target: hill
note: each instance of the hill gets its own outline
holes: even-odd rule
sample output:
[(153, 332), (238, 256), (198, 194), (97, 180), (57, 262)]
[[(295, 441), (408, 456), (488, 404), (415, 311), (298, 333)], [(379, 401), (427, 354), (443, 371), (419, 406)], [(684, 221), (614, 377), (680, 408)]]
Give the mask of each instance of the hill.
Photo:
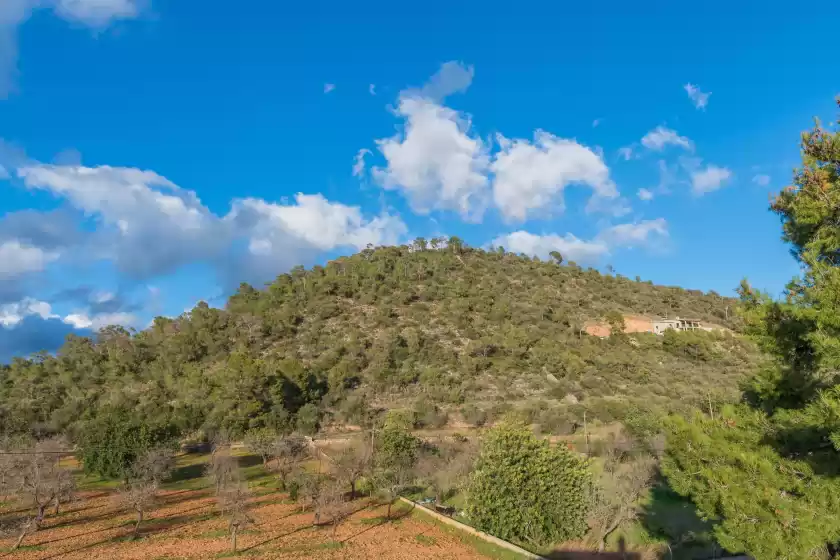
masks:
[(371, 248), (308, 270), (298, 266), (261, 290), (243, 284), (222, 310), (202, 304), (176, 319), (158, 318), (148, 330), (134, 334), (116, 326), (102, 330), (94, 340), (71, 336), (55, 357), (43, 355), (0, 368), (0, 421), (12, 431), (67, 432), (103, 407), (119, 408), (146, 418), (167, 419), (185, 430), (226, 428), (238, 432), (252, 426), (295, 427), (307, 432), (332, 422), (363, 424), (375, 409), (400, 407), (412, 409), (417, 426), (440, 426), (449, 419), (480, 425), (512, 409), (550, 433), (569, 433), (588, 411), (589, 417), (609, 421), (640, 407), (669, 411), (736, 397), (738, 380), (760, 360), (756, 348), (737, 336), (721, 333), (671, 333), (663, 337), (645, 334), (621, 335), (602, 340), (583, 333), (584, 323), (620, 313), (691, 316), (737, 330), (730, 298), (608, 275), (570, 263), (562, 265), (508, 253), (470, 248), (455, 239), (416, 240), (411, 246)]

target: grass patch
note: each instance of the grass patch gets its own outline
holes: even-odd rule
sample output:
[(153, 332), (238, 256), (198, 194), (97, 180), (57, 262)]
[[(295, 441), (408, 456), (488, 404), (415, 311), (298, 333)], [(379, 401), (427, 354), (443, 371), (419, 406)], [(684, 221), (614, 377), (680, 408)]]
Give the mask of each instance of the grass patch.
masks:
[(12, 554), (16, 552), (33, 551), (43, 551), (46, 547), (42, 545), (23, 545), (18, 548), (14, 550), (11, 548), (5, 549), (6, 553)]
[(208, 531), (199, 534), (197, 538), (220, 538), (229, 536), (229, 531), (224, 529)]
[(422, 534), (418, 534), (415, 538), (419, 543), (424, 545), (431, 546), (435, 545), (437, 541), (432, 537)]
[(446, 533), (455, 537), (464, 544), (469, 546), (481, 554), (489, 558), (496, 560), (526, 560), (526, 557), (518, 553), (502, 548), (473, 535), (464, 532), (455, 527), (441, 523), (436, 519), (416, 507), (411, 514), (424, 522), (434, 525)]

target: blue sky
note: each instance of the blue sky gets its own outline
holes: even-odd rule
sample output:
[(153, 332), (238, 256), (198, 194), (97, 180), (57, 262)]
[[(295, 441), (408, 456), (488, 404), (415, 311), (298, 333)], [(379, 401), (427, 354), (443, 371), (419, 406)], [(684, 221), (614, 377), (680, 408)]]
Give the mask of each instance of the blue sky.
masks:
[(417, 236), (458, 235), (474, 246), (504, 245), (509, 250), (543, 255), (558, 249), (567, 259), (660, 283), (730, 294), (742, 277), (777, 295), (798, 269), (780, 240), (779, 220), (767, 210), (768, 194), (786, 185), (798, 160), (798, 136), (818, 115), (828, 122), (835, 120), (833, 98), (840, 90), (839, 50), (830, 24), (840, 13), (829, 1), (798, 12), (788, 3), (649, 3), (644, 9), (621, 2), (577, 4), (537, 2), (519, 6), (489, 2), (353, 5), (341, 2), (286, 3), (259, 1), (242, 6), (211, 0), (3, 0), (0, 15), (0, 359), (56, 346), (68, 331), (83, 334), (111, 322), (143, 329), (155, 315), (177, 315), (204, 298), (219, 306), (241, 280), (261, 284), (298, 263), (310, 265), (375, 244), (399, 243)]

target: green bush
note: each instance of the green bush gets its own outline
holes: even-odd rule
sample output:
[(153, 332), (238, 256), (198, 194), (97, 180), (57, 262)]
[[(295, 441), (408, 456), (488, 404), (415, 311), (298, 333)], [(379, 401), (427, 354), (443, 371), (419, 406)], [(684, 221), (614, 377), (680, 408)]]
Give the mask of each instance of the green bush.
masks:
[(469, 483), (467, 494), (467, 515), (478, 528), (501, 538), (540, 547), (580, 537), (585, 533), (590, 475), (586, 461), (565, 447), (552, 448), (547, 441), (538, 439), (524, 426), (506, 422), (490, 430), (483, 441), (480, 455)]

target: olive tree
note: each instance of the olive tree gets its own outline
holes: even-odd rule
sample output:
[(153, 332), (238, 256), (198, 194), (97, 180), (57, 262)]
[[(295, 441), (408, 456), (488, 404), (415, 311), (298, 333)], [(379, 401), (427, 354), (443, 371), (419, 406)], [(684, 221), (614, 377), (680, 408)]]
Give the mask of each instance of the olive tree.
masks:
[(15, 448), (14, 455), (10, 455), (5, 469), (6, 487), (25, 504), (29, 511), (26, 517), (17, 524), (18, 538), (12, 549), (19, 548), (26, 536), (39, 530), (46, 514), (47, 507), (70, 497), (75, 487), (74, 479), (70, 470), (61, 466), (61, 455), (66, 452), (62, 441), (55, 439), (39, 441), (34, 444)]
[(146, 512), (154, 506), (160, 483), (169, 476), (174, 465), (174, 456), (171, 450), (166, 448), (149, 449), (137, 457), (129, 472), (129, 480), (118, 490), (118, 497), (123, 506), (134, 511), (137, 517), (131, 538), (137, 538), (140, 526), (144, 518)]

